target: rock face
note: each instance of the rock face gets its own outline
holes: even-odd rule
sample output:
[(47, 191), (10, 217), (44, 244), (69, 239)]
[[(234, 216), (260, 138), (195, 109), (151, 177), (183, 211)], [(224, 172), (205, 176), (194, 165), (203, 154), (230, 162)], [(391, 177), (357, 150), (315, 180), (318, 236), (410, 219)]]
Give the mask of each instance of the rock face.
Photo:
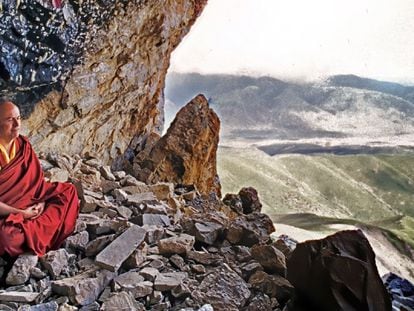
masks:
[(91, 153), (102, 156), (107, 162), (123, 153), (133, 137), (160, 130), (162, 118), (164, 80), (169, 63), (170, 54), (188, 31), (204, 7), (206, 0), (148, 1), (128, 0), (90, 1), (8, 1), (2, 1), (0, 27), (0, 43), (3, 49), (0, 55), (0, 92), (13, 97), (28, 118), (24, 123), (28, 135), (38, 150), (50, 152), (50, 145), (56, 151), (72, 154)]
[(391, 310), (391, 303), (387, 292), (379, 276), (375, 263), (375, 255), (368, 241), (361, 231), (342, 231), (321, 240), (314, 240), (298, 244), (288, 260), (288, 279), (296, 289), (300, 300), (316, 310), (356, 310), (371, 310), (379, 311)]
[(134, 174), (138, 179), (147, 183), (153, 183), (165, 181), (172, 182), (179, 184), (195, 185), (200, 192), (204, 194), (214, 192), (220, 197), (221, 195), (219, 182), (216, 169), (216, 154), (218, 145), (220, 122), (218, 116), (209, 107), (206, 99), (203, 95), (198, 95), (177, 113), (178, 114), (165, 135), (155, 142), (149, 140), (138, 153), (133, 161), (133, 170)]

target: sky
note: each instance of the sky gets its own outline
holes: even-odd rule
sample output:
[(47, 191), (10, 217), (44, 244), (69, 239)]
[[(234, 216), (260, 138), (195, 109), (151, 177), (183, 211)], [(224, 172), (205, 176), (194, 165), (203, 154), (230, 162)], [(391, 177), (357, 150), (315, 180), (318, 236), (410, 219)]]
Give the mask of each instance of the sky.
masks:
[(209, 0), (207, 6), (189, 33), (172, 54), (170, 71), (181, 72), (244, 74), (259, 76), (266, 75), (282, 78), (312, 81), (336, 74), (351, 74), (378, 79), (414, 84), (414, 0)]

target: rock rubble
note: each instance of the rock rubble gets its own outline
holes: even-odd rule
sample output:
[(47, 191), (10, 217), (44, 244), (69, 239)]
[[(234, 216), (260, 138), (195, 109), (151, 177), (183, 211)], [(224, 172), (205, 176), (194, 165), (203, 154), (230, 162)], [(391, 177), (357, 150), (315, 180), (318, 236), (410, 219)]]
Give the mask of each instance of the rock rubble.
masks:
[[(123, 171), (113, 172), (96, 158), (51, 154), (41, 154), (41, 161), (49, 179), (53, 180), (63, 169), (78, 188), (82, 209), (74, 232), (58, 250), (51, 251), (41, 258), (25, 253), (16, 259), (0, 258), (0, 310), (52, 310), (56, 311), (79, 310), (85, 311), (100, 310), (265, 310), (293, 311), (298, 310), (342, 310), (344, 305), (354, 306), (352, 310), (371, 310), (370, 306), (377, 303), (381, 308), (391, 306), (389, 297), (384, 288), (377, 274), (372, 250), (361, 232), (354, 231), (339, 233), (320, 241), (311, 241), (298, 244), (287, 236), (273, 237), (274, 227), (269, 217), (261, 212), (261, 204), (254, 188), (244, 188), (237, 194), (227, 194), (222, 201), (215, 194), (201, 195), (194, 187), (163, 182), (146, 185)], [(359, 266), (367, 276), (361, 281), (360, 274), (342, 267)], [(329, 293), (339, 301), (335, 302), (330, 298)], [(312, 301), (303, 308), (304, 301)], [(361, 301), (357, 303), (353, 297), (358, 297)]]
[[(260, 302), (269, 309), (275, 309), (287, 301), (279, 302), (276, 297), (281, 296), (278, 291), (269, 291), (263, 299), (260, 286), (256, 286), (251, 276), (260, 270), (267, 277), (282, 278), (286, 284), (290, 283), (283, 277), (286, 269), (284, 254), (271, 244), (270, 234), (275, 231), (271, 220), (257, 208), (257, 202), (245, 203), (253, 206), (240, 211), (236, 206), (224, 204), (215, 194), (201, 195), (192, 185), (186, 186), (163, 182), (146, 185), (125, 172), (113, 172), (96, 158), (51, 154), (41, 154), (41, 161), (48, 180), (55, 180), (59, 176), (69, 176), (78, 189), (82, 207), (75, 231), (65, 242), (61, 249), (48, 252), (42, 259), (25, 253), (14, 261), (10, 259), (1, 262), (3, 283), (1, 288), (0, 305), (12, 310), (100, 310), (225, 310), (251, 309)], [(264, 263), (251, 246), (257, 242), (267, 245), (280, 257), (275, 264)], [(242, 211), (255, 211), (244, 215)]]

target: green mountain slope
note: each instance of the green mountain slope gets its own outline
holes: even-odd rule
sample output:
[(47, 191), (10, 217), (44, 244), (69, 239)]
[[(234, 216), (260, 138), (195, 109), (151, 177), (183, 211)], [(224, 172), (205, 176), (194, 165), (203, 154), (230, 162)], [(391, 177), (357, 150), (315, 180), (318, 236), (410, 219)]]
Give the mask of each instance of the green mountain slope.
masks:
[(291, 213), (309, 212), (324, 216), (359, 219), (366, 222), (379, 220), (399, 215), (414, 216), (413, 204), (414, 200), (414, 156), (410, 155), (356, 155), (350, 156), (316, 155), (312, 156), (298, 155), (277, 156), (271, 157), (256, 149), (238, 149), (221, 147), (218, 154), (218, 168), (224, 192), (236, 192), (242, 185), (250, 185), (258, 189), (265, 207), (266, 212), (272, 215)]

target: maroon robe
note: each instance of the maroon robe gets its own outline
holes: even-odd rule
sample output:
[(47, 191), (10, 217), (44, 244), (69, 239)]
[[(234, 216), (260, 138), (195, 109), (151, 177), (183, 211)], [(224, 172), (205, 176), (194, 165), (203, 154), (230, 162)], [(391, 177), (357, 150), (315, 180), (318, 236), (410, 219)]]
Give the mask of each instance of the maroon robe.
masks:
[(37, 218), (32, 220), (23, 218), (21, 213), (0, 217), (0, 255), (6, 252), (13, 257), (30, 250), (41, 257), (49, 250), (58, 248), (61, 244), (74, 230), (79, 210), (79, 202), (76, 190), (72, 184), (55, 182), (51, 183), (45, 181), (42, 169), (39, 161), (27, 138), (19, 135), (18, 140), (19, 149), (14, 159), (0, 170), (0, 201), (18, 209), (24, 209), (36, 203), (45, 202), (44, 212)]

